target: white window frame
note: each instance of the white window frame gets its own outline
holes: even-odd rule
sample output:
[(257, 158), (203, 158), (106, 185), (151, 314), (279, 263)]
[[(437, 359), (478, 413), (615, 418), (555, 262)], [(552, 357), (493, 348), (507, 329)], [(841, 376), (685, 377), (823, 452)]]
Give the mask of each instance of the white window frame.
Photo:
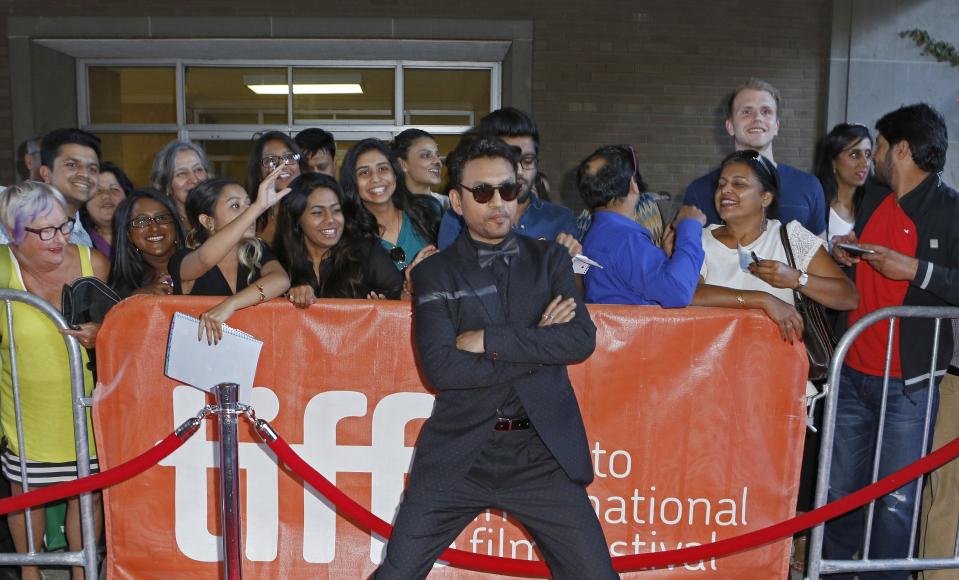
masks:
[[(339, 140), (353, 140), (360, 136), (394, 136), (406, 129), (415, 127), (437, 135), (461, 134), (472, 125), (431, 125), (409, 124), (404, 101), (404, 70), (412, 69), (490, 70), (490, 111), (500, 109), (502, 100), (502, 62), (391, 60), (289, 60), (157, 59), (77, 59), (77, 104), (79, 126), (94, 133), (117, 134), (142, 133), (175, 133), (179, 139), (196, 141), (213, 140), (249, 140), (255, 132), (275, 130), (293, 135), (308, 127), (321, 126)], [(186, 122), (185, 71), (189, 66), (208, 66), (222, 68), (270, 67), (287, 69), (288, 84), (292, 84), (292, 68), (394, 68), (394, 118), (390, 120), (323, 120), (319, 123), (293, 122), (293, 92), (287, 95), (287, 123), (283, 125), (269, 124), (195, 124)], [(91, 123), (89, 116), (90, 99), (88, 69), (92, 67), (161, 67), (175, 67), (176, 124)], [(471, 124), (477, 120), (471, 117)]]

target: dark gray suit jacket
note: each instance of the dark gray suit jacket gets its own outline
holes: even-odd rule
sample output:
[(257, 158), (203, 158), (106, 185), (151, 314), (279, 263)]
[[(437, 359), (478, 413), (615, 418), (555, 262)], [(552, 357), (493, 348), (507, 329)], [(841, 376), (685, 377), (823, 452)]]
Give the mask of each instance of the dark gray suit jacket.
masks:
[[(412, 273), (415, 296), (414, 329), (418, 362), (430, 386), (437, 392), (432, 415), (422, 427), (411, 472), (410, 486), (446, 489), (464, 477), (482, 446), (492, 437), (498, 406), (505, 402), (511, 383), (540, 437), (571, 479), (586, 485), (594, 478), (584, 426), (565, 366), (588, 358), (595, 348), (595, 327), (575, 285), (570, 256), (565, 248), (553, 242), (517, 236), (520, 252), (510, 260), (508, 313), (504, 311), (491, 271), (480, 268), (466, 229), (452, 246), (420, 263)], [(571, 322), (540, 328), (536, 326), (551, 299), (558, 295), (577, 298), (576, 316)], [(485, 354), (475, 354), (455, 349), (455, 339), (462, 332), (485, 328)]]

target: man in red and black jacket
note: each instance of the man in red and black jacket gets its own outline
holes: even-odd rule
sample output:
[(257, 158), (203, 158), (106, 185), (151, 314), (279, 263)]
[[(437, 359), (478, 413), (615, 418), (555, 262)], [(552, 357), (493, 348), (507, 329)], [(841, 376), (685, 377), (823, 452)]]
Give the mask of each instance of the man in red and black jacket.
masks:
[[(903, 107), (882, 117), (877, 123), (878, 138), (873, 155), (876, 181), (891, 188), (866, 194), (853, 233), (832, 240), (860, 246), (867, 252), (859, 256), (834, 244), (833, 257), (848, 267), (861, 296), (859, 307), (847, 315), (849, 325), (880, 308), (895, 306), (959, 306), (959, 194), (940, 180), (947, 150), (947, 132), (943, 117), (926, 103)], [(932, 360), (935, 337), (935, 319), (906, 318), (896, 321), (888, 362), (889, 381), (878, 475), (879, 479), (922, 457), (928, 403), (931, 396), (931, 418), (936, 416), (939, 382), (947, 370), (953, 349), (950, 324), (940, 325), (936, 361)], [(877, 431), (883, 406), (883, 379), (887, 366), (888, 324), (875, 324), (864, 331), (851, 346), (844, 362), (838, 392), (835, 441), (829, 486), (829, 502), (871, 483)], [(916, 491), (915, 480), (878, 501), (868, 557), (876, 559), (910, 557), (910, 535)], [(861, 549), (865, 511), (859, 510), (827, 524), (824, 548), (828, 559), (850, 559)], [(859, 574), (859, 578), (909, 578), (909, 570), (870, 574)]]

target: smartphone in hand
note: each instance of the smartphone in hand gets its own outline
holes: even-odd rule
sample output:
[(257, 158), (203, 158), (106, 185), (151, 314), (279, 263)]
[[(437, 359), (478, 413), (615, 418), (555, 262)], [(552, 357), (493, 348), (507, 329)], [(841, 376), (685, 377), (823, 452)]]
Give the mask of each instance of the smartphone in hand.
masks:
[(854, 244), (842, 243), (837, 243), (836, 245), (844, 250), (848, 253), (855, 256), (861, 256), (867, 254), (876, 254), (875, 250), (863, 248), (863, 247)]

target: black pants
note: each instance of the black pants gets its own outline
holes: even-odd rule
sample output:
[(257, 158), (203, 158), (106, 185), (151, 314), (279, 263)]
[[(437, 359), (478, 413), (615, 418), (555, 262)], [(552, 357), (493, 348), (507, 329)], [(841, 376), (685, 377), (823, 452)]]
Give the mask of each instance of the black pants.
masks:
[(507, 432), (496, 432), (491, 429), (491, 437), (464, 479), (448, 490), (408, 488), (396, 518), (394, 530), (383, 562), (372, 578), (376, 580), (424, 579), (441, 553), (478, 514), (489, 508), (502, 509), (520, 521), (529, 532), (543, 556), (554, 579), (596, 579), (619, 578), (612, 568), (605, 537), (583, 486), (571, 481), (533, 429)]

